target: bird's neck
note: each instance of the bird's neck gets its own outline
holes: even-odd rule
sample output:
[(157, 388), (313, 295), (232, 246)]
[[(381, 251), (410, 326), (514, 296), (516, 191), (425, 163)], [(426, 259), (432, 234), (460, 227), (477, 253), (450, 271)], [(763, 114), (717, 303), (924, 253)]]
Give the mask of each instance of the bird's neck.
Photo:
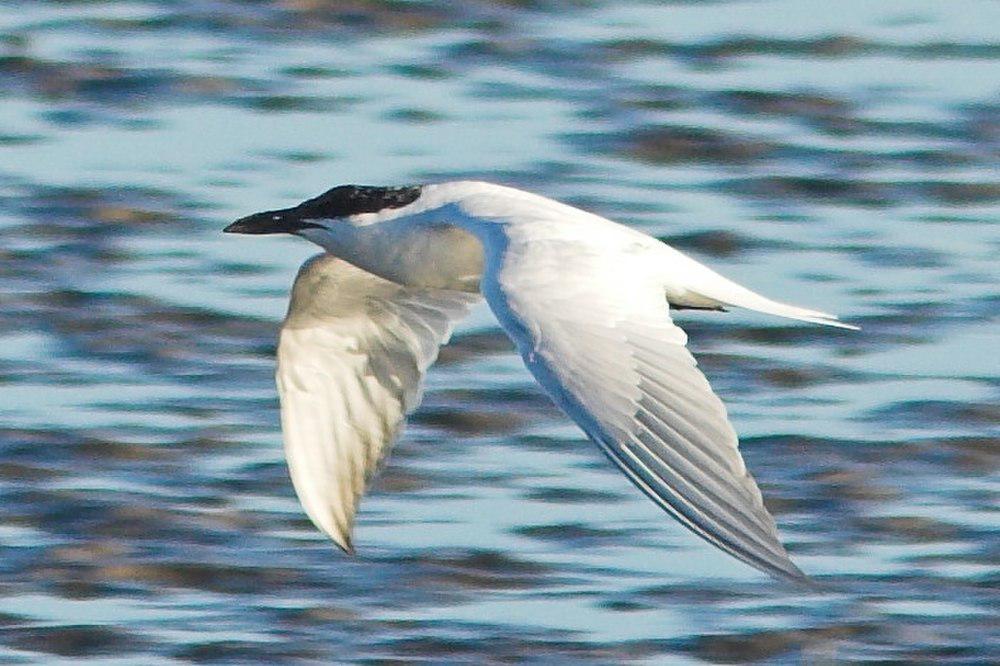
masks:
[(403, 285), (474, 292), (478, 290), (483, 268), (483, 247), (473, 234), (448, 222), (446, 218), (431, 210), (422, 214), (407, 216), (366, 224), (357, 224), (344, 220), (323, 229), (304, 229), (300, 234), (321, 246), (332, 254), (373, 274)]

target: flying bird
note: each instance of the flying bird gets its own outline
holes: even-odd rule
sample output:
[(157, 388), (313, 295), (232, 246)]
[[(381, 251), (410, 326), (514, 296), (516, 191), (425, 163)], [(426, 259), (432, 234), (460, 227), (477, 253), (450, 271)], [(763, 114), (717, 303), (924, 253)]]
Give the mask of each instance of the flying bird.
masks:
[(535, 194), (485, 182), (458, 181), (407, 187), (339, 186), (294, 207), (252, 214), (227, 226), (225, 232), (247, 234), (291, 233), (311, 240), (326, 251), (303, 264), (294, 283), (277, 350), (277, 377), (285, 451), (295, 491), (312, 522), (348, 553), (353, 551), (351, 533), (360, 498), (400, 432), (405, 416), (419, 405), (423, 378), (456, 323), (483, 298), (546, 393), (641, 491), (696, 535), (742, 561), (777, 578), (805, 583), (810, 580), (789, 558), (757, 486), (739, 454), (737, 436), (722, 405), (686, 347), (687, 334), (672, 321), (670, 308), (723, 309), (736, 306), (789, 319), (853, 329), (832, 315), (770, 300), (725, 278), (659, 240), (599, 216)]

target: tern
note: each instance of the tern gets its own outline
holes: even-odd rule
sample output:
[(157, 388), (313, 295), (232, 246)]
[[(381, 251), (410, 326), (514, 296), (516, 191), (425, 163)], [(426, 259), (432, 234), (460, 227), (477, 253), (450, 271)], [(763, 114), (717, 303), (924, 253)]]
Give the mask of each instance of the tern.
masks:
[(456, 324), (474, 304), (484, 299), (545, 392), (638, 488), (685, 527), (719, 549), (776, 578), (808, 584), (811, 580), (791, 561), (754, 480), (746, 468), (724, 406), (686, 348), (687, 334), (672, 321), (670, 308), (722, 310), (732, 306), (827, 326), (857, 329), (832, 315), (771, 300), (731, 281), (655, 238), (591, 213), (525, 191), (484, 182), (459, 181), (405, 187), (339, 186), (293, 207), (253, 214), (231, 223), (224, 231), (245, 234), (295, 233), (326, 250), (305, 262), (294, 281), (288, 312), (280, 332), (276, 374), (285, 452), (294, 488), (310, 520), (347, 553), (353, 552), (352, 531), (358, 504), (409, 414), (420, 404), (423, 377)]

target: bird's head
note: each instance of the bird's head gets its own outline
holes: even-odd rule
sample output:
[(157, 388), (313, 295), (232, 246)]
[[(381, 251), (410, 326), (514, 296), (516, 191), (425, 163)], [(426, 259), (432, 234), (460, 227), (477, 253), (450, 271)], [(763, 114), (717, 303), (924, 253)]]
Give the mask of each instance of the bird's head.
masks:
[(291, 233), (315, 243), (331, 254), (380, 277), (400, 284), (432, 288), (477, 291), (483, 264), (482, 245), (472, 234), (453, 225), (454, 219), (462, 215), (450, 205), (462, 199), (468, 189), (459, 182), (446, 185), (383, 187), (349, 185), (339, 186), (293, 207), (256, 213), (235, 221), (223, 230), (230, 233), (251, 234)]
[(420, 197), (421, 186), (397, 187), (385, 187), (350, 185), (341, 185), (293, 207), (256, 213), (237, 220), (223, 230), (228, 233), (257, 234), (291, 233), (297, 234), (310, 229), (328, 229), (339, 220), (366, 213), (375, 213), (406, 206)]

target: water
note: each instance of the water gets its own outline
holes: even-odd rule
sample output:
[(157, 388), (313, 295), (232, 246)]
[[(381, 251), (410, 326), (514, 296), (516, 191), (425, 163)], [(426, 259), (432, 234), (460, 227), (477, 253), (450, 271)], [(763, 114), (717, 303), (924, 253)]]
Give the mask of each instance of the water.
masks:
[[(999, 342), (996, 328), (1000, 145), (1000, 8), (991, 2), (792, 2), (235, 3), (219, 2), (0, 2), (0, 661), (56, 663), (86, 657), (109, 663), (339, 661), (726, 663), (736, 661), (932, 660), (970, 662), (996, 659)], [(314, 249), (298, 239), (224, 237), (220, 227), (242, 214), (297, 202), (340, 182), (401, 183), (462, 177), (497, 179), (565, 200), (658, 235), (766, 294), (836, 312), (865, 328), (861, 334), (813, 328), (746, 314), (678, 313), (708, 376), (729, 407), (745, 451), (796, 562), (831, 588), (806, 594), (772, 582), (689, 536), (633, 489), (541, 395), (486, 311), (467, 322), (430, 376), (428, 395), (359, 516), (356, 559), (343, 556), (304, 519), (282, 460), (272, 374), (274, 338), (294, 270)]]

